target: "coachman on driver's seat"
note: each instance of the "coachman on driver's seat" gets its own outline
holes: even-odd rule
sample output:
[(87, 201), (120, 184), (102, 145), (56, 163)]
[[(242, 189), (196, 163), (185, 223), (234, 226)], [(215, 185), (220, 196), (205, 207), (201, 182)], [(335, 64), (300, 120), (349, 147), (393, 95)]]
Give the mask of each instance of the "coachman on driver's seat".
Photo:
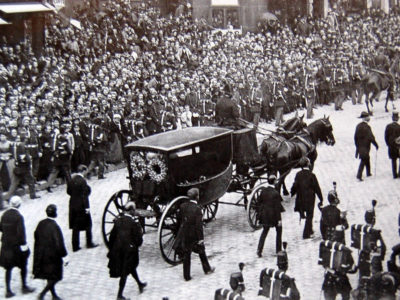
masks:
[(240, 116), (240, 112), (239, 107), (232, 99), (232, 95), (231, 86), (227, 83), (225, 83), (223, 94), (216, 104), (215, 113), (215, 120), (218, 126), (233, 129), (239, 129), (244, 128), (240, 124), (239, 120)]

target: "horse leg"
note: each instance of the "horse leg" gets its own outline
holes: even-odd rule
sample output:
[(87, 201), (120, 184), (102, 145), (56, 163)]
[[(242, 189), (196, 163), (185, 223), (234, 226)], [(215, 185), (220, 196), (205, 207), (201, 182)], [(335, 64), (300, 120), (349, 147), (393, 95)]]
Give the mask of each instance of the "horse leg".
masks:
[[(285, 180), (286, 176), (287, 176), (286, 171), (281, 171), (279, 172), (280, 176), (282, 176), (279, 181), (280, 181), (279, 186), (279, 193), (281, 189), (282, 186), (282, 189), (283, 195), (288, 196), (289, 194), (289, 193), (285, 184)], [(285, 175), (282, 175), (283, 174)]]
[(365, 103), (366, 105), (368, 114), (372, 115), (372, 113), (369, 108), (369, 101), (370, 101), (369, 97), (369, 93), (364, 94), (366, 95)]

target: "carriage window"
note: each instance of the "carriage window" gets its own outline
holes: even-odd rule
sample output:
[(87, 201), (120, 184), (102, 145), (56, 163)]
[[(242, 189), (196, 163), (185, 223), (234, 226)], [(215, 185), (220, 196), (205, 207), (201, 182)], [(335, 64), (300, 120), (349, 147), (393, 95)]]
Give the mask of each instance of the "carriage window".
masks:
[(228, 167), (231, 157), (231, 136), (223, 136), (225, 137), (216, 138), (203, 142), (195, 146), (191, 149), (187, 149), (175, 152), (170, 155), (170, 173), (174, 179), (178, 184), (196, 182), (210, 178), (224, 171)]

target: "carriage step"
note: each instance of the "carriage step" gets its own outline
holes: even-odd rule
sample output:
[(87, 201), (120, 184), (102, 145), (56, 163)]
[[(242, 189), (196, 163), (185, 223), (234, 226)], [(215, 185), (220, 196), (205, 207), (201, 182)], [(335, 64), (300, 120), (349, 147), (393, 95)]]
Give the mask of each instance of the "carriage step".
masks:
[(150, 210), (142, 209), (136, 209), (135, 214), (136, 216), (141, 217), (149, 218), (152, 217), (156, 217), (156, 212)]

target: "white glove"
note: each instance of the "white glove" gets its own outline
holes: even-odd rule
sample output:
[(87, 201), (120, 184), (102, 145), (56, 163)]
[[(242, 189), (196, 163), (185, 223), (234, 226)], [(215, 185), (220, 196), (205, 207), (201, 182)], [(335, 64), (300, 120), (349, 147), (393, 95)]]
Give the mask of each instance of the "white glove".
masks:
[(28, 245), (24, 244), (26, 245), (21, 245), (20, 248), (21, 251), (24, 252), (28, 251), (29, 249)]

